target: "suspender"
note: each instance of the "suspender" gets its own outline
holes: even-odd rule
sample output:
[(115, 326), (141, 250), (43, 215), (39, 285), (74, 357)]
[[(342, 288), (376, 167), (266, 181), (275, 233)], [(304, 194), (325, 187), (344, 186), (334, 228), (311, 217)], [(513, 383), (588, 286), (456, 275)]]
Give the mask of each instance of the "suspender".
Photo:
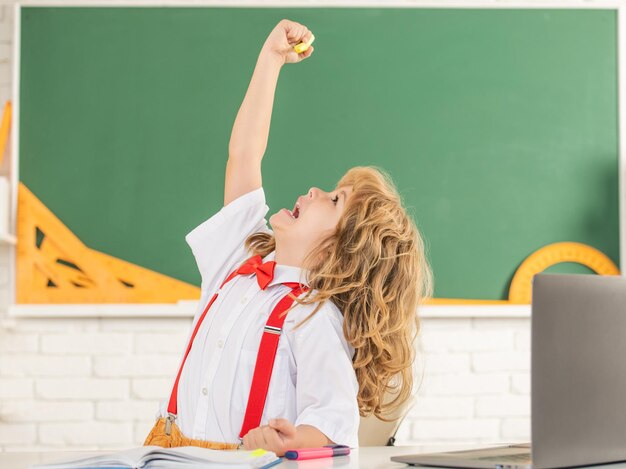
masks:
[(266, 323), (260, 344), (243, 424), (239, 437), (243, 438), (250, 430), (259, 426), (266, 399), (278, 345), (283, 324), (286, 318), (282, 313), (290, 307), (294, 300), (290, 293), (297, 298), (306, 287), (301, 289), (299, 283), (284, 282), (285, 285), (291, 287), (292, 291), (283, 297), (278, 303), (272, 312)]
[[(282, 282), (292, 289), (275, 306), (265, 325), (258, 352), (247, 405), (242, 428), (239, 435), (241, 440), (249, 430), (259, 426), (264, 408), (281, 332), (286, 316), (281, 314), (294, 303), (294, 297), (298, 297), (303, 292), (308, 291), (307, 287), (296, 282)], [(192, 346), (193, 341), (204, 318), (217, 297), (219, 293), (215, 293), (205, 308), (194, 329), (175, 381), (167, 409), (168, 413), (165, 429), (165, 434), (170, 435), (171, 424), (177, 417), (177, 397), (178, 385), (182, 370)], [(237, 268), (221, 284), (220, 289), (228, 282), (237, 275)]]

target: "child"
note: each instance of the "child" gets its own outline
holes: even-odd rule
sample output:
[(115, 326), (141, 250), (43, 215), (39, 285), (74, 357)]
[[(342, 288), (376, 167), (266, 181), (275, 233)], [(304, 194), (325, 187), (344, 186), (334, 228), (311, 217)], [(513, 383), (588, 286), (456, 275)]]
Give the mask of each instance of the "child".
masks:
[[(161, 401), (157, 422), (144, 443), (165, 446), (193, 445), (219, 449), (264, 448), (281, 455), (289, 448), (342, 444), (357, 447), (360, 415), (382, 416), (403, 404), (412, 392), (413, 341), (419, 330), (417, 306), (431, 292), (431, 274), (419, 232), (405, 210), (389, 176), (375, 167), (352, 167), (330, 193), (314, 187), (295, 201), (293, 210), (283, 209), (269, 217), (273, 232), (264, 218), (268, 210), (261, 178), (261, 160), (266, 147), (276, 82), (282, 66), (310, 58), (314, 46), (297, 55), (292, 46), (310, 38), (311, 32), (302, 24), (282, 19), (267, 38), (260, 53), (247, 93), (233, 125), (226, 171), (224, 207), (186, 236), (201, 274), (201, 297), (188, 345), (169, 399)], [(386, 394), (394, 394), (395, 400), (382, 402)]]

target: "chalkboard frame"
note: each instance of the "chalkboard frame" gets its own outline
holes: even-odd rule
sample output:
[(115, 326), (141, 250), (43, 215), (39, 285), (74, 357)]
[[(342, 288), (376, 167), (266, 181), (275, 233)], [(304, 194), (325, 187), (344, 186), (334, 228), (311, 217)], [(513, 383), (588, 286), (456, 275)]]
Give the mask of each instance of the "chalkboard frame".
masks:
[[(619, 143), (619, 197), (622, 202), (619, 206), (619, 228), (620, 268), (626, 267), (626, 82), (626, 7), (619, 1), (607, 0), (591, 4), (581, 1), (565, 5), (554, 1), (519, 1), (503, 4), (499, 2), (479, 1), (453, 1), (443, 4), (436, 2), (422, 2), (412, 5), (401, 2), (387, 2), (380, 0), (373, 2), (347, 2), (343, 1), (311, 4), (303, 1), (295, 1), (288, 3), (262, 3), (258, 1), (250, 1), (236, 6), (256, 7), (260, 8), (291, 7), (325, 8), (330, 7), (426, 8), (445, 9), (466, 8), (508, 9), (512, 8), (533, 9), (598, 9), (615, 11), (617, 19), (617, 63)], [(47, 7), (79, 6), (106, 7), (132, 6), (155, 7), (169, 6), (182, 7), (234, 7), (226, 2), (177, 3), (172, 1), (156, 2), (91, 3), (67, 0), (50, 3), (26, 2), (14, 5), (14, 15), (15, 21), (13, 47), (14, 66), (13, 70), (12, 91), (13, 115), (11, 132), (10, 159), (11, 202), (9, 226), (10, 232), (15, 233), (17, 212), (17, 190), (19, 179), (19, 124), (20, 54), (21, 7)], [(182, 302), (177, 305), (92, 305), (88, 304), (74, 305), (16, 305), (16, 247), (10, 246), (10, 303), (9, 314), (16, 316), (41, 317), (74, 316), (192, 316), (196, 302)], [(528, 317), (531, 310), (528, 305), (477, 306), (471, 305), (430, 305), (422, 308), (421, 317), (479, 317), (483, 316)]]

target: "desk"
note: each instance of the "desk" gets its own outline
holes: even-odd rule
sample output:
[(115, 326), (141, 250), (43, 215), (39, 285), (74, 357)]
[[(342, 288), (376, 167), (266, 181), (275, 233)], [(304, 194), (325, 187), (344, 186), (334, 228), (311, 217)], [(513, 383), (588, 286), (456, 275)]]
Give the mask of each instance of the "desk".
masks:
[[(418, 452), (415, 447), (407, 446), (399, 446), (397, 447), (363, 447), (353, 451), (351, 455), (326, 459), (303, 461), (287, 461), (273, 467), (280, 468), (319, 469), (331, 467), (341, 467), (347, 469), (357, 468), (374, 469), (405, 468), (410, 466), (393, 462), (389, 458), (395, 455), (409, 454)], [(6, 452), (0, 453), (0, 469), (26, 469), (32, 464), (75, 459), (109, 453), (114, 451), (46, 451), (42, 452)], [(626, 469), (626, 463), (609, 465), (591, 466), (606, 469)]]

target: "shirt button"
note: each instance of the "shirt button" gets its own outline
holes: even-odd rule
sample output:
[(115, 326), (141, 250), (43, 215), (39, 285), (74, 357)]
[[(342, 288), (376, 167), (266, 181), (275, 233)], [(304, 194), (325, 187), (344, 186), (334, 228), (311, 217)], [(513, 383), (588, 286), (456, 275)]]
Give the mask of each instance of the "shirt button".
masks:
[(219, 339), (221, 340), (218, 340), (217, 344), (219, 348), (222, 348), (224, 344), (223, 340)]
[(247, 298), (245, 296), (241, 301), (241, 302), (239, 303), (244, 304), (247, 302)]
[(206, 387), (205, 387), (203, 388), (202, 389), (202, 393), (205, 395), (207, 395), (208, 391)]

